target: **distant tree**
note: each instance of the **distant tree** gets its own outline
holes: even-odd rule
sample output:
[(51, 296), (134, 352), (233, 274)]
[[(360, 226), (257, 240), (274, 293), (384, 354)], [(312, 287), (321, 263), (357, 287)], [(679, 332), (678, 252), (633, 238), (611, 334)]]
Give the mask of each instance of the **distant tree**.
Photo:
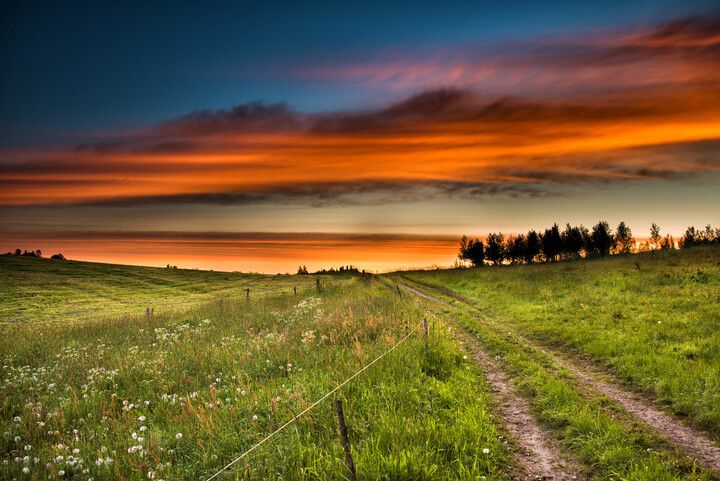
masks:
[(562, 245), (562, 253), (567, 258), (576, 258), (580, 256), (585, 247), (585, 241), (582, 230), (585, 227), (572, 227), (568, 222), (565, 229), (561, 235)]
[(308, 271), (305, 265), (301, 265), (303, 266), (299, 266), (297, 274), (299, 275), (303, 275), (308, 274)]
[(594, 226), (591, 235), (591, 251), (596, 254), (603, 256), (608, 255), (613, 244), (613, 238), (611, 230), (608, 223), (604, 221), (600, 221)]
[(542, 250), (543, 255), (548, 262), (556, 261), (562, 250), (562, 241), (558, 225), (554, 224), (552, 228), (546, 229), (541, 236)]
[(628, 254), (631, 250), (634, 245), (635, 241), (632, 235), (631, 229), (622, 221), (618, 226), (615, 234), (613, 238), (615, 251), (619, 253)]
[(696, 230), (694, 226), (687, 227), (687, 229), (680, 242), (681, 247), (685, 248), (697, 245), (700, 243), (701, 238), (700, 233)]
[(35, 256), (38, 257), (42, 257), (42, 253), (40, 249), (39, 249), (35, 251)]
[(675, 245), (673, 237), (668, 234), (662, 240), (660, 244), (660, 248), (664, 250), (670, 249), (674, 249)]
[(485, 258), (494, 265), (498, 265), (502, 264), (506, 257), (504, 239), (504, 235), (501, 233), (490, 233), (486, 239), (485, 252)]
[(20, 250), (19, 248), (15, 250), (14, 254), (18, 256), (20, 256), (22, 254), (21, 249)]
[(61, 253), (57, 253), (59, 254), (52, 255), (51, 258), (52, 259), (66, 260), (63, 254)]
[(660, 227), (656, 223), (652, 223), (650, 230), (650, 242), (651, 248), (659, 250), (662, 238), (660, 234)]
[(525, 236), (522, 234), (515, 236), (509, 236), (506, 242), (506, 247), (507, 257), (511, 263), (516, 264), (522, 263), (524, 261), (525, 243)]
[(473, 266), (482, 266), (485, 258), (485, 251), (483, 242), (477, 239), (472, 239), (468, 240), (467, 236), (463, 236), (461, 240), (460, 250), (458, 256), (462, 260), (470, 261)]
[(523, 256), (526, 263), (533, 263), (541, 251), (541, 244), (539, 235), (534, 230), (530, 230), (527, 235), (525, 241)]

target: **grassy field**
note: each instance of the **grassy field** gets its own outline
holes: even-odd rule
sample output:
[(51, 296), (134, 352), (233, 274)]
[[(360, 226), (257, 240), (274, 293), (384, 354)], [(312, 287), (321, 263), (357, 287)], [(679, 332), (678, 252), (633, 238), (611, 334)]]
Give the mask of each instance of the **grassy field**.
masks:
[[(157, 312), (182, 309), (197, 303), (224, 297), (244, 297), (249, 287), (253, 297), (268, 292), (292, 291), (294, 286), (301, 290), (314, 288), (315, 276), (268, 275), (130, 266), (5, 255), (0, 255), (0, 324), (75, 321), (145, 313), (145, 308), (152, 307)], [(328, 276), (320, 276), (324, 281)]]
[[(707, 469), (606, 397), (597, 393), (527, 340), (581, 362), (591, 362), (686, 419), (718, 435), (720, 422), (720, 249), (712, 247), (545, 265), (405, 272), (376, 277), (375, 282), (348, 274), (322, 277), (322, 290), (315, 289), (315, 276), (267, 276), (75, 263), (42, 259), (1, 257), (3, 326), (0, 341), (0, 479), (206, 479), (381, 354), (398, 347), (239, 463), (220, 479), (348, 479), (332, 401), (342, 399), (359, 479), (397, 480), (410, 479), (525, 479), (522, 439), (510, 439), (484, 372), (455, 333), (462, 331), (497, 363), (530, 406), (532, 416), (559, 444), (559, 456), (576, 458), (578, 479), (615, 480), (720, 480), (718, 473)], [(404, 282), (456, 307), (442, 305), (395, 289)], [(426, 347), (419, 322), (428, 317), (431, 336)], [(400, 344), (408, 321), (412, 335)], [(144, 316), (148, 305), (155, 306), (156, 316)], [(246, 287), (251, 287), (251, 300), (243, 298)]]
[[(2, 359), (0, 405), (0, 479), (205, 479), (404, 337), (405, 320), (415, 329), (425, 314), (418, 300), (400, 298), (378, 281), (371, 287), (362, 278), (350, 277), (327, 283), (320, 293), (308, 290), (295, 297), (287, 292), (287, 286), (249, 302), (244, 299), (217, 300), (177, 313), (135, 318), (49, 323), (27, 330), (17, 325), (0, 345)], [(362, 479), (505, 479), (513, 466), (491, 410), (482, 376), (437, 319), (430, 318), (432, 330), (428, 347), (417, 333), (298, 421), (242, 460), (225, 477), (247, 479), (347, 479), (347, 474), (331, 398), (342, 398), (358, 473)], [(131, 293), (131, 287), (116, 287), (122, 293)], [(138, 268), (138, 277), (153, 272)], [(91, 277), (88, 290), (95, 285)]]
[(684, 416), (713, 433), (720, 434), (720, 246), (708, 246), (676, 251), (657, 251), (630, 256), (530, 266), (496, 267), (408, 273), (406, 277), (450, 289), (459, 294), (484, 315), (514, 332), (574, 356), (586, 357), (618, 376), (634, 389), (652, 395), (676, 414)]

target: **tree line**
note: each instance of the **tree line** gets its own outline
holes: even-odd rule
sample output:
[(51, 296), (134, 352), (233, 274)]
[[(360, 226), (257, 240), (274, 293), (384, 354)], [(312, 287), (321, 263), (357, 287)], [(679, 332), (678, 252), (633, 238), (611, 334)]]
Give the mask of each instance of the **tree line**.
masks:
[[(4, 255), (11, 255), (31, 257), (38, 257), (38, 258), (42, 257), (42, 251), (39, 249), (32, 251), (22, 250), (18, 248), (13, 252), (8, 252)], [(65, 256), (61, 253), (57, 253), (59, 254), (52, 255), (50, 259), (56, 259), (65, 260)]]
[[(617, 254), (626, 254), (643, 250), (673, 249), (677, 246), (674, 239), (671, 235), (661, 236), (659, 225), (652, 223), (650, 230), (650, 237), (645, 243), (638, 245), (633, 237), (631, 228), (621, 221), (614, 233), (607, 222), (601, 220), (590, 230), (583, 226), (572, 226), (568, 223), (562, 232), (557, 223), (543, 231), (530, 230), (527, 234), (512, 235), (506, 236), (501, 233), (490, 233), (484, 240), (462, 237), (458, 256), (461, 261), (469, 261), (473, 266), (512, 264), (528, 264), (540, 262), (555, 262), (561, 260)], [(698, 230), (693, 226), (688, 228), (678, 243), (681, 248), (705, 244), (720, 243), (720, 229), (707, 225), (705, 230)]]

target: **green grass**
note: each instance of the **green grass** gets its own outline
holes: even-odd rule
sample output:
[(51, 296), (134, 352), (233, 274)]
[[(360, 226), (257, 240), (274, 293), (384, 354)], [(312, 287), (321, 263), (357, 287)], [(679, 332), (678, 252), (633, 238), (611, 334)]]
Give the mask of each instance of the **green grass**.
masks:
[[(673, 448), (647, 428), (634, 422), (608, 399), (591, 393), (574, 379), (567, 370), (557, 367), (547, 355), (528, 346), (516, 335), (503, 331), (501, 327), (493, 322), (481, 321), (465, 312), (429, 304), (428, 306), (472, 333), (482, 345), (484, 350), (496, 358), (518, 387), (520, 392), (529, 400), (537, 419), (552, 431), (567, 449), (576, 455), (588, 477), (597, 480), (633, 481), (719, 480), (718, 474), (702, 468), (686, 457), (677, 454)], [(452, 299), (443, 297), (447, 301)]]
[(676, 414), (684, 416), (716, 434), (720, 434), (720, 246), (708, 246), (676, 251), (658, 251), (630, 256), (542, 265), (464, 269), (409, 273), (408, 277), (452, 289), (468, 299), (487, 316), (549, 347), (564, 350), (572, 355), (587, 356), (619, 377), (636, 390), (651, 394)]
[(245, 289), (251, 288), (251, 297), (270, 292), (314, 289), (316, 277), (320, 277), (324, 283), (342, 276), (312, 276), (268, 275), (130, 266), (5, 255), (0, 255), (0, 324), (79, 321), (145, 313), (145, 308), (152, 307), (156, 313), (181, 310), (194, 304), (224, 297), (243, 298), (246, 294)]
[[(22, 324), (3, 339), (0, 402), (0, 479), (205, 479), (404, 337), (404, 321), (416, 324), (426, 313), (414, 299), (401, 299), (378, 282), (372, 287), (352, 277), (315, 293), (305, 292), (296, 298), (285, 291), (252, 300), (231, 299), (195, 306), (184, 313), (64, 324), (50, 323), (26, 330)], [(428, 348), (417, 334), (336, 393), (343, 403), (359, 479), (506, 479), (510, 461), (488, 405), (488, 393), (480, 372), (468, 362), (457, 344), (431, 319), (433, 327)], [(331, 397), (237, 464), (226, 477), (248, 479), (347, 479)]]

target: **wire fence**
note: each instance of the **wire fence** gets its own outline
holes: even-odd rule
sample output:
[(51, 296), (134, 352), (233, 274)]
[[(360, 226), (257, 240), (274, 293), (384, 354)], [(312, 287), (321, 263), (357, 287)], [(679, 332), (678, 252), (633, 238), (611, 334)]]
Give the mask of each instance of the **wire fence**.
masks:
[(231, 462), (205, 480), (210, 481), (218, 476), (255, 450), (267, 441), (275, 436), (330, 396), (381, 359), (393, 351), (410, 337), (417, 331), (419, 326), (423, 325), (427, 322), (424, 320), (408, 331), (406, 335), (389, 349), (349, 377), (333, 389), (324, 395), (304, 410), (288, 421), (273, 432), (237, 457)]

